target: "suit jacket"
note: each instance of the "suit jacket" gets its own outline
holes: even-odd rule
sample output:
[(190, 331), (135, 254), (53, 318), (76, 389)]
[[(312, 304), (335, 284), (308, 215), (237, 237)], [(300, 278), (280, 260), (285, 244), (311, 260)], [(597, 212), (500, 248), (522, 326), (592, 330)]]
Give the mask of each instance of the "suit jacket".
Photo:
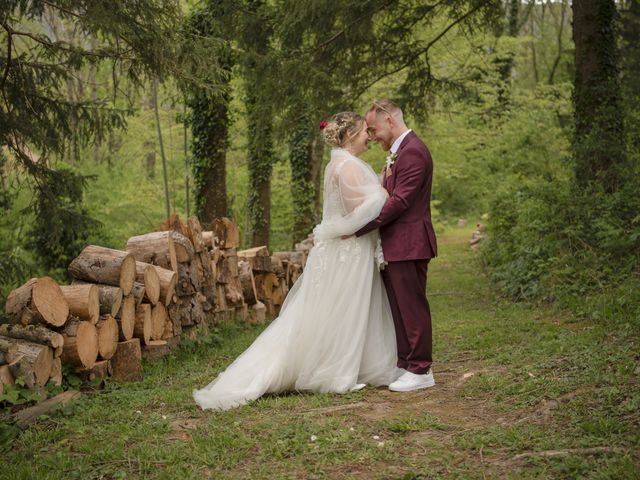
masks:
[(380, 232), (385, 261), (398, 261), (428, 259), (437, 256), (437, 245), (435, 233), (431, 219), (430, 201), (432, 185), (433, 163), (430, 153), (426, 146), (414, 132), (410, 132), (403, 140), (398, 150), (396, 159), (391, 168), (391, 173), (386, 175), (383, 185), (390, 195), (378, 217), (359, 230), (355, 235), (360, 236), (378, 228)]

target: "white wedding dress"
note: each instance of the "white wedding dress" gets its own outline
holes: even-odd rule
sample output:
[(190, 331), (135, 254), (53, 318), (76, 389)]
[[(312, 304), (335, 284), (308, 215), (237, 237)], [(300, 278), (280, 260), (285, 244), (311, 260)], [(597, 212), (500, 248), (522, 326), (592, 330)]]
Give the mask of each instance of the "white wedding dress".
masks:
[(314, 230), (314, 245), (308, 257), (304, 272), (289, 292), (278, 317), (258, 337), (251, 346), (209, 385), (192, 393), (200, 408), (223, 410), (235, 407), (268, 393), (291, 391), (347, 392), (359, 382), (375, 386), (388, 385), (391, 381), (397, 358), (394, 327), (386, 293), (378, 269), (380, 250), (377, 230), (363, 236), (341, 240), (340, 236), (352, 234), (377, 216), (387, 198), (377, 176), (369, 165), (342, 149), (334, 149), (325, 172), (323, 220)]

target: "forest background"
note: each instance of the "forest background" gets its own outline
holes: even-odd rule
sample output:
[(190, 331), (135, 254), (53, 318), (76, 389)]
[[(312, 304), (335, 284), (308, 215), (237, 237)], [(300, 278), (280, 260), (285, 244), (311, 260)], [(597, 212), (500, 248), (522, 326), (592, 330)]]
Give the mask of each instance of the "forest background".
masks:
[[(0, 239), (0, 304), (11, 290), (30, 277), (47, 274), (64, 281), (69, 262), (87, 242), (122, 249), (128, 237), (157, 229), (171, 211), (184, 216), (197, 213), (204, 224), (224, 214), (240, 224), (242, 247), (268, 243), (270, 250), (286, 250), (309, 233), (321, 214), (321, 173), (329, 158), (320, 141), (318, 122), (343, 109), (365, 112), (373, 99), (388, 97), (403, 105), (409, 124), (427, 143), (435, 160), (433, 210), (438, 230), (454, 227), (460, 217), (475, 222), (484, 214), (489, 228), (481, 258), (497, 288), (514, 299), (553, 302), (590, 318), (616, 320), (623, 329), (637, 323), (640, 306), (640, 209), (638, 124), (640, 117), (640, 4), (636, 1), (521, 2), (443, 0), (432, 4), (417, 1), (195, 2), (136, 0), (101, 11), (100, 2), (3, 2), (0, 65), (2, 76)], [(379, 172), (386, 154), (375, 145), (363, 157)]]

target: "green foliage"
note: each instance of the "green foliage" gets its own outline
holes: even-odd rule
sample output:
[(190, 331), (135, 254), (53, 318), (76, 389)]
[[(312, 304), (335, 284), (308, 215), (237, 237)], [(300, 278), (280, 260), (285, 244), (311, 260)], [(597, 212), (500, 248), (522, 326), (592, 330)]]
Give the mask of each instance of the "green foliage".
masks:
[(26, 388), (23, 378), (17, 378), (14, 385), (4, 385), (4, 392), (0, 396), (0, 405), (8, 405), (12, 406), (17, 405), (21, 405), (29, 403), (35, 403), (41, 399), (41, 395)]
[(39, 176), (45, 185), (36, 187), (36, 198), (32, 206), (34, 215), (34, 224), (28, 235), (30, 239), (26, 244), (37, 254), (42, 265), (52, 274), (60, 278), (64, 277), (68, 265), (89, 242), (89, 238), (97, 238), (101, 224), (90, 216), (87, 209), (82, 205), (83, 199), (83, 192), (86, 187), (89, 178), (74, 172), (66, 167), (58, 170), (48, 169), (42, 171)]
[(637, 277), (640, 249), (640, 196), (637, 192), (640, 186), (635, 181), (614, 195), (603, 192), (586, 195), (574, 189), (570, 181), (557, 179), (552, 182), (541, 180), (531, 182), (527, 185), (507, 188), (496, 196), (491, 207), (490, 241), (483, 250), (487, 262), (493, 269), (493, 277), (504, 291), (513, 298), (556, 300), (560, 305), (569, 306), (581, 314), (596, 318), (633, 318), (640, 310), (640, 296), (636, 293), (640, 284)]
[[(566, 143), (566, 134), (561, 127), (565, 123), (567, 108), (562, 106), (562, 96), (554, 97), (554, 89), (546, 89), (547, 104), (526, 111), (548, 121), (538, 122), (538, 128), (520, 129), (515, 147), (504, 153), (508, 161), (495, 170), (505, 181), (491, 194), (489, 240), (483, 251), (493, 278), (504, 293), (516, 299), (555, 301), (581, 315), (600, 320), (617, 319), (621, 322), (635, 318), (640, 310), (640, 296), (636, 293), (640, 284), (638, 280), (640, 244), (640, 197), (638, 193), (640, 168), (638, 145), (630, 134), (626, 142), (622, 134), (623, 114), (632, 122), (638, 110), (620, 108), (620, 93), (618, 84), (615, 45), (611, 36), (613, 29), (604, 33), (601, 28), (599, 34), (608, 35), (608, 44), (599, 45), (597, 49), (578, 52), (576, 61), (588, 63), (579, 66), (574, 94), (576, 130), (570, 155)], [(603, 9), (596, 20), (612, 22), (612, 10)], [(580, 36), (594, 26), (581, 24), (575, 34)], [(552, 148), (554, 142), (564, 137), (561, 148)], [(556, 112), (558, 122), (548, 122)], [(580, 49), (589, 48), (582, 38)], [(525, 175), (514, 176), (516, 168)]]

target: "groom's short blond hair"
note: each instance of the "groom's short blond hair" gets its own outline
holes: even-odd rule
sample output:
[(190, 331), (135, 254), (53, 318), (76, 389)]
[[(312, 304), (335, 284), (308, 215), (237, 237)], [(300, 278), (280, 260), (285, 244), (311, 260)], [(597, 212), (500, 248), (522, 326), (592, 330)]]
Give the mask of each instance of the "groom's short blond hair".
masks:
[(397, 104), (392, 101), (388, 99), (383, 99), (374, 101), (369, 111), (378, 114), (384, 113), (400, 119), (402, 120), (403, 116), (403, 113), (401, 109)]

